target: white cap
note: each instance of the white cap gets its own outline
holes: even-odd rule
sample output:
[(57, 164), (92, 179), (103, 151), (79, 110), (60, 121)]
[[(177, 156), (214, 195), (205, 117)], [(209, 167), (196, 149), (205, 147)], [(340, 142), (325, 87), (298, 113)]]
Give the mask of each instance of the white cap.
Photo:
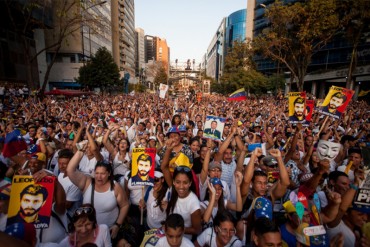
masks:
[(155, 136), (151, 136), (150, 135), (149, 140), (153, 140), (157, 141), (157, 138)]
[(163, 177), (163, 173), (159, 171), (155, 171), (154, 176), (154, 177), (158, 178), (162, 178)]

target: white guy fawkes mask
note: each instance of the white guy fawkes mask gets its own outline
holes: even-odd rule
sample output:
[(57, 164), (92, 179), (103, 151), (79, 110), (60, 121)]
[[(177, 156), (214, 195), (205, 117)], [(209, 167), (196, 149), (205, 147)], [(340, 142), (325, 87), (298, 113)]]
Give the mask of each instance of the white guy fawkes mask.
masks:
[(331, 161), (332, 160), (336, 158), (339, 153), (340, 150), (342, 145), (340, 143), (336, 143), (324, 140), (320, 140), (317, 147), (317, 153), (320, 160), (327, 159)]

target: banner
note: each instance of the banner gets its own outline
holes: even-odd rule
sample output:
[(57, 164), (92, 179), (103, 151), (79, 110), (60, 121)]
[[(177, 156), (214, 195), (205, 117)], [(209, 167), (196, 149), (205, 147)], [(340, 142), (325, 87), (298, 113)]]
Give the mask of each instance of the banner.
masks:
[(166, 93), (168, 90), (168, 85), (164, 84), (161, 83), (159, 88), (160, 90), (159, 97), (161, 98), (165, 98), (166, 94)]
[(155, 166), (156, 148), (134, 148), (132, 154), (132, 159), (131, 182), (131, 186), (154, 186), (154, 176)]
[(226, 120), (226, 118), (219, 117), (215, 116), (208, 116), (207, 115), (205, 124), (204, 126), (203, 137), (208, 138), (210, 138), (214, 140), (221, 140), (222, 135), (224, 127)]
[(305, 108), (306, 102), (305, 104), (306, 98), (306, 93), (304, 92), (292, 92), (288, 94), (289, 114), (289, 122), (293, 124), (302, 123), (306, 122), (305, 121), (305, 114), (306, 110)]
[(359, 189), (355, 197), (354, 202), (357, 206), (361, 207), (368, 208), (370, 207), (370, 172), (369, 170), (365, 170), (365, 178), (361, 183), (359, 186)]
[(329, 92), (321, 106), (321, 108), (319, 112), (325, 115), (333, 117), (339, 119), (349, 103), (355, 91), (340, 87), (332, 86), (329, 91)]
[(32, 176), (17, 175), (13, 177), (9, 207), (8, 212), (7, 226), (11, 225), (18, 222), (29, 223), (33, 223), (36, 229), (45, 228), (49, 227), (53, 199), (55, 176), (46, 176), (39, 182), (35, 183)]
[(311, 121), (314, 108), (314, 100), (306, 100), (305, 117), (305, 122), (302, 124), (305, 126), (309, 126), (309, 125)]

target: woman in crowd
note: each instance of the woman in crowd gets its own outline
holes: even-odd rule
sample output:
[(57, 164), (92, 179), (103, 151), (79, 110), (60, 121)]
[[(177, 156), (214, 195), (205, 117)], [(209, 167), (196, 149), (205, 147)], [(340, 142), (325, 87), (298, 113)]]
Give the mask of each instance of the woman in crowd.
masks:
[(167, 184), (164, 180), (163, 173), (159, 171), (155, 171), (154, 186), (148, 189), (144, 197), (144, 200), (140, 200), (139, 207), (145, 207), (147, 211), (147, 225), (149, 229), (159, 228), (163, 225), (161, 224), (166, 218), (166, 210), (169, 197), (170, 194), (169, 189)]
[(112, 160), (113, 170), (113, 174), (116, 176), (123, 176), (127, 173), (126, 172), (130, 170), (130, 166), (131, 160), (128, 151), (130, 146), (128, 140), (124, 139), (119, 140), (118, 145), (114, 146), (109, 139), (110, 134), (118, 129), (115, 127), (112, 128), (107, 130), (105, 134), (103, 139), (103, 143), (105, 147), (108, 151), (110, 155)]
[(195, 158), (199, 157), (200, 143), (199, 138), (191, 138), (189, 142), (189, 145), (191, 150), (193, 154), (193, 158), (195, 159)]
[(214, 220), (213, 227), (208, 228), (201, 233), (197, 238), (198, 239), (194, 242), (194, 246), (199, 247), (207, 246), (218, 247), (242, 247), (242, 242), (235, 236), (236, 232), (235, 225), (236, 225), (236, 221), (230, 212), (226, 210), (225, 211), (218, 213)]
[(213, 220), (217, 214), (226, 210), (230, 210), (238, 212), (241, 212), (243, 204), (240, 190), (240, 186), (242, 182), (243, 176), (240, 171), (236, 171), (235, 175), (236, 191), (236, 203), (231, 202), (230, 200), (224, 199), (223, 194), (223, 185), (220, 179), (216, 177), (212, 178), (208, 181), (208, 192), (205, 197), (205, 201), (201, 202), (201, 208), (203, 219), (203, 224), (207, 227), (212, 226)]
[(198, 198), (195, 193), (195, 184), (193, 181), (193, 177), (192, 172), (190, 168), (186, 166), (177, 166), (174, 171), (173, 175), (172, 177), (169, 168), (168, 158), (175, 144), (175, 143), (171, 138), (166, 142), (167, 148), (164, 159), (161, 165), (162, 171), (164, 175), (166, 182), (171, 189), (171, 198), (168, 203), (166, 211), (167, 215), (174, 213), (178, 213), (184, 217), (185, 225), (185, 236), (191, 240), (191, 235), (198, 235), (201, 231), (201, 215), (200, 206)]
[(69, 226), (70, 235), (63, 240), (59, 245), (61, 247), (79, 247), (84, 246), (89, 243), (94, 244), (100, 247), (111, 247), (112, 245), (108, 227), (104, 224), (98, 224), (96, 217), (96, 212), (94, 208), (91, 204), (84, 204), (76, 210), (72, 218), (72, 220)]
[(125, 193), (120, 185), (113, 180), (113, 173), (111, 165), (102, 162), (98, 162), (95, 167), (95, 177), (93, 178), (77, 170), (77, 167), (86, 149), (86, 144), (81, 150), (77, 151), (69, 163), (67, 169), (67, 174), (70, 179), (83, 193), (83, 203), (91, 203), (97, 211), (96, 215), (98, 224), (106, 224), (110, 229), (112, 239), (116, 238), (117, 233), (127, 214), (129, 206), (128, 200)]

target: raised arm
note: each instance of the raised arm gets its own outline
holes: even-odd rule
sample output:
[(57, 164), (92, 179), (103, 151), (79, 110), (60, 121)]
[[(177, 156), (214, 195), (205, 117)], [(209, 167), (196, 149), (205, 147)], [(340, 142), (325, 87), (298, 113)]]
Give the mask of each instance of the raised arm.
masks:
[(109, 139), (109, 136), (111, 132), (115, 130), (115, 128), (110, 128), (112, 129), (108, 129), (104, 135), (103, 138), (102, 142), (104, 146), (112, 157), (114, 157), (116, 153), (114, 146)]
[(223, 157), (223, 153), (225, 152), (227, 148), (230, 144), (233, 137), (236, 132), (236, 128), (233, 126), (231, 131), (230, 132), (228, 136), (225, 140), (221, 145), (218, 152), (216, 154), (214, 160), (217, 161), (221, 161)]
[(250, 188), (250, 184), (252, 180), (254, 172), (255, 166), (254, 167), (255, 162), (258, 158), (258, 157), (262, 155), (262, 149), (260, 148), (256, 148), (253, 152), (247, 166), (244, 170), (244, 175), (243, 180), (241, 186), (241, 196), (243, 197), (247, 196)]
[(172, 187), (172, 184), (173, 180), (169, 169), (169, 165), (170, 155), (174, 147), (174, 142), (172, 139), (168, 139), (166, 142), (166, 150), (163, 159), (161, 163), (161, 169), (162, 171), (166, 182), (169, 187)]
[(203, 222), (208, 223), (212, 216), (212, 214), (216, 199), (216, 191), (213, 185), (209, 180), (208, 182), (208, 190), (209, 188), (210, 197), (208, 205), (203, 214)]
[(243, 176), (241, 172), (237, 171), (235, 171), (234, 177), (235, 175), (236, 191), (236, 203), (233, 203), (230, 201), (227, 202), (227, 209), (235, 211), (240, 212), (242, 211), (243, 203), (241, 194), (241, 190), (240, 186), (241, 186), (243, 180)]
[(88, 139), (90, 151), (94, 154), (94, 158), (95, 157), (97, 161), (101, 161), (103, 160), (103, 156), (102, 156), (98, 147), (92, 136), (89, 131), (91, 127), (91, 123), (89, 123), (86, 129), (86, 135)]
[(272, 191), (271, 195), (274, 202), (277, 199), (279, 199), (284, 196), (289, 185), (290, 185), (290, 181), (288, 173), (283, 161), (280, 150), (276, 149), (272, 149), (271, 151), (270, 149), (270, 154), (276, 158), (278, 162), (278, 168), (280, 172), (280, 179), (279, 179), (274, 187), (272, 187)]
[(208, 139), (207, 142), (207, 150), (202, 167), (202, 169), (200, 175), (200, 183), (203, 184), (206, 180), (208, 176), (208, 172), (209, 164), (211, 156), (211, 152), (213, 143), (211, 139)]
[[(69, 162), (66, 171), (67, 175), (70, 179), (72, 183), (76, 185), (81, 191), (85, 191), (85, 189), (90, 181), (90, 178), (89, 178), (81, 172), (77, 170), (77, 168), (84, 154), (83, 150), (78, 150), (80, 151), (77, 151)], [(84, 148), (82, 149), (86, 150), (86, 144)]]

